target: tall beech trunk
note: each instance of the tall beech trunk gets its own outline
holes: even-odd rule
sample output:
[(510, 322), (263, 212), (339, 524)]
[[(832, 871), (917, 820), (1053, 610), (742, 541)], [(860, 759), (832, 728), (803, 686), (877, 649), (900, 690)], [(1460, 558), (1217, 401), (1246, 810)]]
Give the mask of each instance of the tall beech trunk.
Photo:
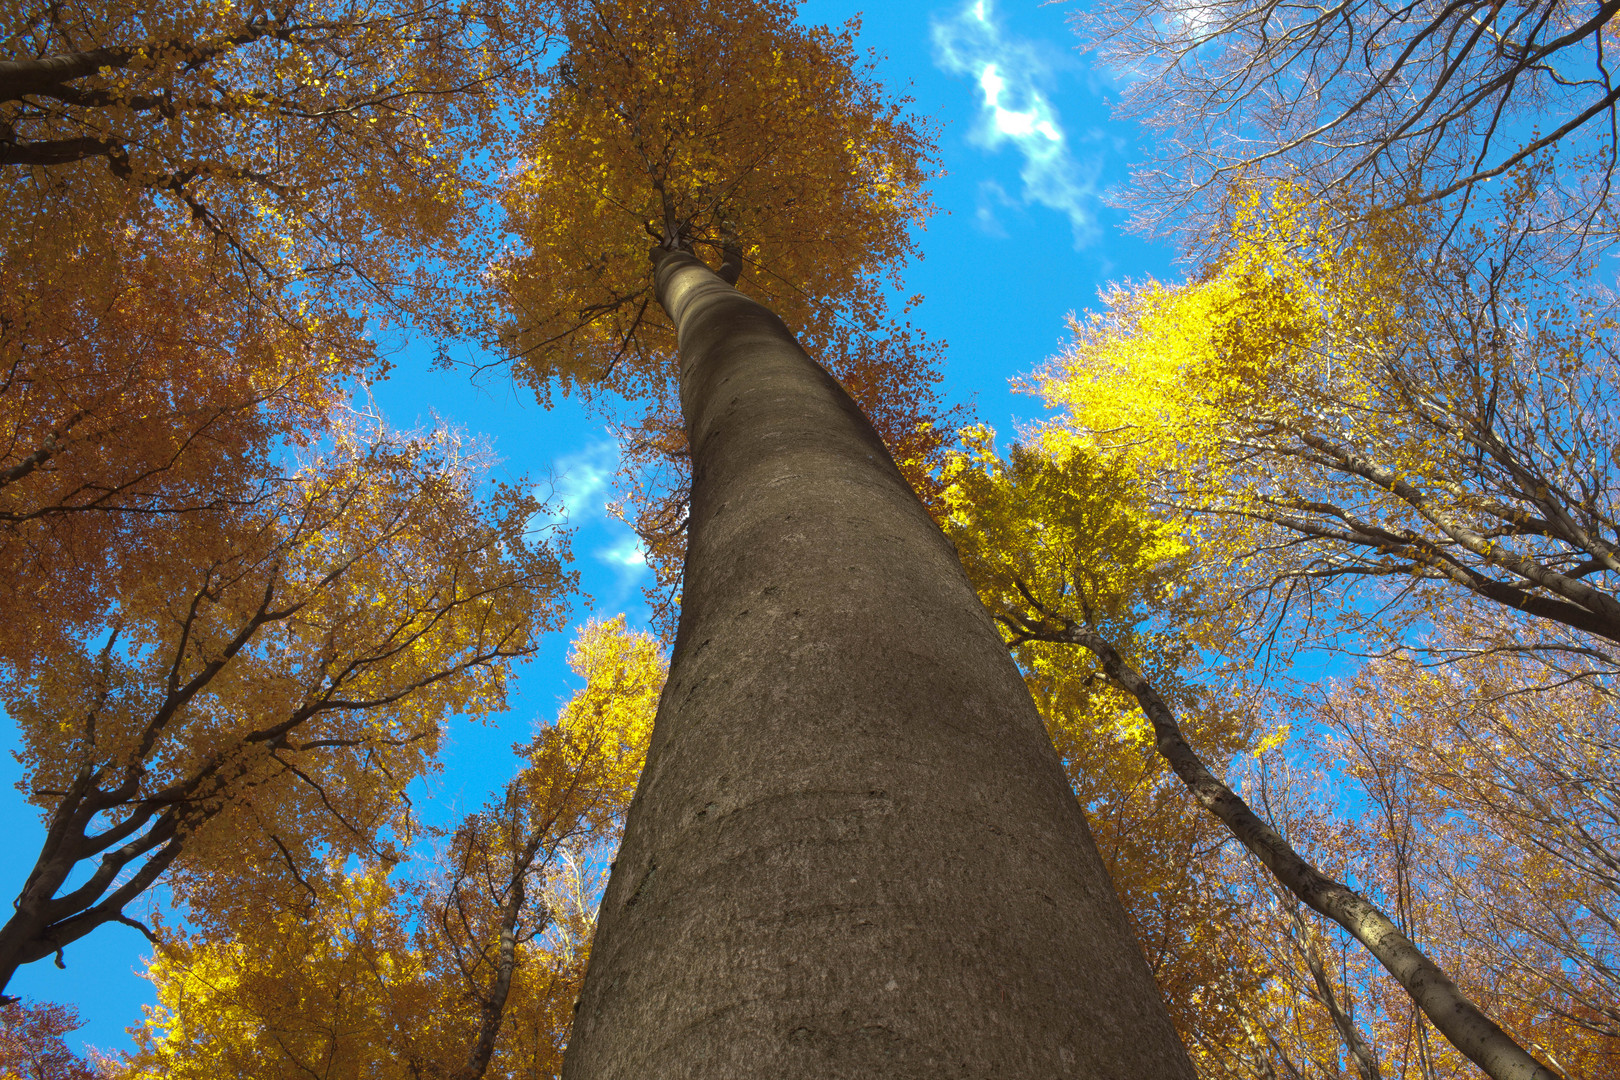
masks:
[(951, 548), (901, 477), (867, 419), (776, 318), (687, 254), (670, 253), (656, 266), (658, 297), (679, 329), (682, 401), (693, 457), (693, 490), (679, 629), (646, 763), (604, 899), (563, 1073), (566, 1080), (1018, 1078), (1188, 1078), (1193, 1075), (1027, 690)]

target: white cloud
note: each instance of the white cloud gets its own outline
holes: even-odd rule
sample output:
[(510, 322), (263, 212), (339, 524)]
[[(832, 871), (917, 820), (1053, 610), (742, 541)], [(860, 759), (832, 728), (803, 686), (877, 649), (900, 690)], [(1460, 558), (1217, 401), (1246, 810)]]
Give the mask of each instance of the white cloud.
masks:
[(1004, 188), (994, 180), (980, 181), (978, 188), (978, 199), (975, 218), (981, 230), (989, 235), (1004, 239), (1008, 234), (999, 219), (997, 212), (999, 207), (1015, 207), (1020, 205), (1007, 194)]
[(616, 531), (623, 530), (610, 544), (593, 549), (595, 559), (608, 567), (613, 579), (610, 587), (604, 583), (590, 586), (600, 599), (596, 609), (600, 611), (625, 611), (631, 606), (633, 594), (650, 572), (645, 551), (638, 537), (625, 526), (619, 525)]
[[(971, 139), (991, 151), (1010, 143), (1022, 156), (1023, 201), (1039, 203), (1065, 214), (1071, 222), (1077, 247), (1089, 237), (1093, 227), (1094, 169), (1083, 167), (1072, 157), (1057, 112), (1039, 85), (1050, 78), (1050, 63), (1032, 44), (1006, 38), (996, 20), (992, 0), (971, 0), (952, 17), (931, 22), (937, 65), (946, 72), (973, 78), (981, 94), (979, 121)], [(978, 217), (987, 230), (995, 225), (994, 212), (982, 199)]]
[(612, 440), (604, 440), (588, 445), (576, 453), (562, 457), (555, 462), (549, 495), (543, 489), (536, 494), (545, 499), (551, 512), (543, 516), (549, 525), (569, 524), (580, 525), (588, 521), (608, 518), (606, 496), (619, 464), (617, 443)]
[(638, 574), (647, 567), (647, 557), (638, 537), (633, 534), (622, 538), (611, 546), (599, 548), (594, 553), (597, 559), (617, 569), (626, 569), (633, 574)]

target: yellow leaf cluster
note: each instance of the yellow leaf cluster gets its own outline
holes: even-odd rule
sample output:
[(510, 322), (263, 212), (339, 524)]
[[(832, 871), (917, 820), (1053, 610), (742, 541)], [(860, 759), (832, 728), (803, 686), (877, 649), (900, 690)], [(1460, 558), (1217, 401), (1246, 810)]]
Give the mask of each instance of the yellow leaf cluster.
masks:
[(1199, 747), (1216, 760), (1238, 753), (1255, 741), (1254, 724), (1246, 709), (1184, 686), (1181, 668), (1193, 658), (1190, 627), (1174, 625), (1198, 609), (1181, 575), (1189, 548), (1184, 522), (1156, 515), (1129, 464), (1074, 442), (1052, 454), (1014, 444), (1005, 460), (995, 452), (993, 430), (978, 426), (960, 432), (962, 447), (949, 455), (944, 469), (946, 529), (986, 607), (1013, 648), (1075, 793), (1085, 807), (1094, 838), (1184, 1040), (1210, 1076), (1247, 1041), (1241, 1021), (1263, 982), (1255, 959), (1231, 943), (1239, 940), (1234, 910), (1211, 885), (1220, 873), (1220, 826), (1193, 803), (1153, 750), (1151, 728), (1132, 696), (1104, 681), (1090, 654), (1076, 645), (1031, 637), (1032, 631), (1057, 636), (1070, 624), (1101, 631), (1184, 707)]
[(580, 630), (570, 656), (570, 666), (586, 685), (572, 697), (557, 719), (556, 729), (567, 743), (570, 763), (600, 762), (594, 774), (603, 796), (602, 812), (608, 818), (621, 818), (635, 792), (651, 735), (653, 720), (667, 674), (667, 661), (655, 639), (643, 632), (629, 632), (622, 615), (608, 621), (592, 621)]
[[(1187, 525), (1174, 598), (1185, 642), (1227, 657), (1301, 644), (1386, 655), (1349, 685), (1288, 701), (1289, 719), (1262, 735), (1253, 719), (1193, 735), (1196, 746), (1252, 754), (1259, 799), (1291, 842), (1383, 905), (1516, 1037), (1575, 1076), (1612, 1072), (1613, 1053), (1590, 1025), (1614, 987), (1595, 956), (1612, 951), (1612, 925), (1592, 912), (1595, 885), (1581, 861), (1612, 859), (1608, 809), (1602, 756), (1574, 750), (1605, 745), (1613, 641), (1620, 638), (1613, 431), (1620, 408), (1613, 302), (1583, 263), (1533, 263), (1537, 170), (1523, 169), (1493, 197), (1492, 212), (1461, 223), (1419, 208), (1379, 209), (1340, 192), (1326, 205), (1286, 182), (1264, 191), (1236, 186), (1215, 252), (1185, 283), (1140, 282), (1110, 289), (1105, 312), (1074, 322), (1075, 342), (1029, 383), (1062, 413), (1036, 433), (1040, 454), (1054, 466), (1081, 452), (1117, 464), (1139, 489), (1139, 504)], [(1238, 1060), (1341, 1071), (1357, 1026), (1391, 1073), (1409, 1068), (1437, 1075), (1468, 1066), (1415, 1018), (1410, 999), (1361, 955), (1347, 956), (1300, 918), (1263, 868), (1216, 862), (1199, 869), (1208, 891), (1250, 911), (1232, 922), (1240, 966), (1259, 980), (1226, 1027)], [(1061, 683), (1062, 658), (1024, 661), (1047, 716), (1080, 713), (1087, 700)], [(1133, 724), (1091, 723), (1069, 739), (1093, 783), (1119, 770), (1095, 749), (1099, 730), (1123, 742), (1144, 733)], [(1017, 619), (1079, 619), (1052, 589), (1012, 597), (1004, 587), (988, 594)], [(1312, 730), (1321, 753), (1311, 771), (1286, 741), (1296, 726)], [(1202, 723), (1224, 710), (1196, 695), (1178, 710)]]
[[(1106, 293), (1107, 310), (1074, 323), (1075, 341), (1028, 384), (1062, 412), (1039, 433), (1042, 447), (1055, 456), (1073, 444), (1097, 448), (1126, 462), (1159, 504), (1196, 520), (1202, 584), (1233, 605), (1383, 580), (1387, 590), (1422, 597), (1388, 622), (1392, 630), (1418, 616), (1440, 595), (1426, 581), (1497, 590), (1498, 601), (1517, 609), (1546, 596), (1554, 618), (1578, 605), (1611, 619), (1619, 607), (1576, 578), (1613, 562), (1601, 534), (1614, 513), (1610, 432), (1620, 406), (1610, 301), (1586, 280), (1587, 270), (1526, 265), (1522, 212), (1537, 188), (1524, 179), (1501, 197), (1502, 223), (1441, 237), (1429, 212), (1312, 203), (1286, 183), (1266, 193), (1239, 190), (1220, 252), (1183, 285), (1143, 282)], [(1576, 613), (1569, 625), (1617, 634)]]
[[(595, 922), (589, 863), (611, 850), (645, 753), (665, 664), (652, 638), (627, 631), (623, 618), (582, 627), (571, 660), (585, 684), (523, 753), (523, 765), (502, 796), (458, 824), (430, 872), (399, 884), (387, 863), (347, 872), (330, 862), (300, 882), (286, 882), (274, 917), (231, 922), (161, 950), (148, 972), (159, 995), (139, 1035), (139, 1050), (113, 1074), (128, 1080), (296, 1077), (315, 1069), (335, 1078), (467, 1077), (469, 1051), (492, 1006), (498, 1033), (488, 1075), (554, 1075), (560, 1064)], [(498, 997), (502, 940), (514, 941), (507, 996)]]
[(1168, 599), (1169, 577), (1177, 560), (1188, 550), (1180, 523), (1154, 516), (1134, 475), (1125, 465), (1079, 445), (1065, 446), (1051, 457), (1016, 444), (1004, 462), (996, 453), (992, 428), (981, 426), (961, 430), (962, 447), (948, 455), (943, 476), (948, 531), (991, 613), (1002, 615), (1029, 610), (1031, 595), (1050, 612), (1080, 621), (1136, 623), (1146, 607), (1158, 608)]
[[(1343, 401), (1366, 400), (1378, 378), (1375, 366), (1336, 346), (1349, 322), (1373, 344), (1403, 314), (1401, 290), (1386, 271), (1395, 254), (1371, 245), (1348, 244), (1334, 233), (1332, 220), (1283, 186), (1267, 196), (1248, 191), (1234, 209), (1230, 240), (1216, 259), (1184, 286), (1149, 281), (1111, 287), (1103, 296), (1109, 310), (1072, 323), (1075, 343), (1041, 372), (1034, 383), (1049, 404), (1067, 411), (1067, 423), (1047, 432), (1055, 450), (1080, 433), (1123, 456), (1144, 473), (1170, 468), (1198, 473), (1211, 489), (1231, 483), (1215, 447), (1241, 425), (1266, 421), (1282, 425), (1309, 415), (1310, 404), (1330, 398)], [(1399, 244), (1401, 235), (1383, 235), (1380, 243)]]

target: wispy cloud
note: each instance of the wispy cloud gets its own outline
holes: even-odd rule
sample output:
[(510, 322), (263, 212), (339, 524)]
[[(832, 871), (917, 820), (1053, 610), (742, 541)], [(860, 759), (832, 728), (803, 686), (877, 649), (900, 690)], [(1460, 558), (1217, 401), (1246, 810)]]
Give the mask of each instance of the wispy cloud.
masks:
[[(937, 65), (946, 72), (973, 78), (981, 94), (979, 121), (971, 139), (991, 151), (1010, 143), (1022, 156), (1023, 199), (1055, 209), (1069, 217), (1078, 247), (1093, 231), (1094, 169), (1080, 165), (1072, 156), (1057, 112), (1040, 86), (1050, 79), (1051, 67), (1044, 54), (1030, 43), (1007, 37), (998, 23), (992, 0), (972, 0), (952, 16), (931, 22)], [(978, 217), (988, 232), (1000, 228), (988, 203), (982, 197)]]
[(632, 535), (621, 538), (612, 545), (599, 548), (594, 552), (597, 559), (621, 571), (628, 571), (632, 576), (639, 575), (648, 565), (645, 551), (638, 537)]
[(578, 526), (590, 521), (608, 518), (606, 498), (612, 479), (618, 468), (618, 444), (612, 440), (602, 440), (587, 445), (579, 451), (556, 460), (549, 494), (543, 489), (538, 493), (548, 504), (551, 512), (544, 516), (548, 524), (557, 525), (567, 523)]
[(1008, 234), (998, 218), (998, 208), (1015, 207), (1020, 204), (1007, 194), (1001, 184), (994, 180), (983, 180), (978, 186), (978, 198), (975, 218), (981, 230), (989, 235), (1004, 239)]
[(605, 569), (592, 572), (581, 566), (586, 589), (597, 597), (596, 610), (622, 611), (650, 569), (638, 535), (607, 509), (613, 481), (619, 467), (619, 447), (615, 440), (606, 439), (588, 444), (554, 462), (551, 486), (539, 492), (548, 505), (548, 513), (540, 516), (530, 525), (569, 526), (574, 532), (577, 546), (590, 551), (594, 561)]
[(598, 610), (615, 611), (625, 610), (632, 600), (632, 595), (650, 571), (644, 549), (638, 537), (621, 525), (626, 535), (620, 535), (610, 544), (595, 548), (593, 554), (596, 560), (608, 567), (613, 576), (612, 588), (595, 587), (601, 598)]

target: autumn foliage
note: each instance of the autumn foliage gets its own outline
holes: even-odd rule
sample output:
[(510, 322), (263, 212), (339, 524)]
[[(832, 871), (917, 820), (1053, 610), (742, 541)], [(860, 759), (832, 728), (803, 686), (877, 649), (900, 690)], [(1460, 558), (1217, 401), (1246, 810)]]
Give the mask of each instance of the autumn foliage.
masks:
[[(652, 294), (648, 249), (655, 244), (692, 248), (718, 266), (729, 249), (741, 260), (739, 283), (806, 337), (813, 352), (831, 351), (852, 332), (875, 338), (885, 327), (884, 288), (915, 249), (910, 231), (929, 211), (922, 189), (930, 146), (925, 130), (885, 100), (853, 47), (854, 26), (838, 32), (795, 24), (793, 4), (740, 2), (710, 4), (588, 2), (565, 5), (563, 27), (568, 49), (556, 66), (542, 119), (525, 145), (526, 165), (507, 198), (526, 251), (510, 260), (500, 282), (512, 318), (509, 333), (520, 378), (540, 389), (610, 387), (633, 397), (656, 396), (668, 387), (674, 355), (673, 329)], [(898, 349), (885, 359), (920, 364)]]
[(80, 1026), (76, 1011), (71, 1007), (10, 999), (0, 1004), (0, 1080), (90, 1080), (97, 1075), (94, 1067), (68, 1047), (64, 1038)]
[(161, 877), (199, 915), (246, 906), (256, 879), (298, 878), (325, 859), (383, 852), (406, 834), (404, 788), (432, 762), (442, 720), (501, 707), (507, 671), (559, 617), (567, 581), (558, 549), (527, 532), (538, 503), (518, 488), (481, 488), (483, 460), (458, 434), (394, 432), (351, 399), (358, 382), (385, 374), (366, 320), (442, 315), (485, 258), (471, 212), (467, 150), (495, 136), (496, 87), (515, 88), (540, 26), (516, 10), (287, 4), (275, 9), (117, 5), (8, 9), (2, 25), (10, 56), (0, 63), (0, 159), (7, 171), (0, 212), (0, 590), (10, 615), (0, 633), (0, 696), (19, 729), (27, 795), (46, 818), (47, 837), (0, 936), (0, 974), (56, 953), (109, 920), (141, 925), (130, 905)]
[(0, 32), (11, 58), (0, 63), (0, 161), (17, 180), (3, 193), (5, 250), (27, 243), (39, 252), (39, 278), (50, 279), (45, 264), (100, 245), (95, 225), (155, 217), (177, 232), (189, 222), (234, 265), (234, 288), (264, 304), (275, 285), (303, 282), (414, 309), (484, 257), (479, 238), (487, 237), (468, 197), (481, 188), (474, 160), (500, 134), (503, 103), (523, 86), (546, 32), (538, 11), (522, 4), (294, 2), (275, 5), (165, 4), (159, 11), (141, 3), (15, 5), (0, 18)]
[(939, 347), (890, 311), (888, 295), (915, 249), (914, 232), (932, 211), (924, 189), (933, 148), (928, 128), (885, 94), (854, 46), (857, 23), (836, 31), (797, 23), (794, 4), (773, 2), (657, 3), (588, 1), (563, 4), (560, 35), (567, 48), (551, 72), (539, 120), (521, 142), (524, 165), (504, 199), (524, 248), (502, 260), (496, 283), (504, 349), (515, 377), (545, 401), (555, 391), (621, 395), (647, 404), (623, 420), (630, 465), (628, 515), (643, 534), (667, 593), (678, 575), (688, 480), (684, 429), (678, 415), (674, 329), (653, 295), (649, 248), (684, 248), (733, 274), (739, 288), (774, 311), (867, 412), (912, 484), (931, 497), (949, 430), (962, 418), (938, 398)]
[[(373, 415), (362, 386), (387, 374), (382, 332), (480, 338), (537, 398), (576, 393), (611, 415), (627, 451), (619, 511), (641, 531), (666, 599), (675, 603), (691, 484), (674, 327), (655, 296), (649, 249), (691, 251), (774, 312), (858, 403), (947, 533), (1019, 663), (1180, 1035), (1209, 1080), (1473, 1075), (1398, 984), (1238, 847), (1157, 756), (1154, 725), (1096, 655), (1036, 625), (1097, 633), (1176, 711), (1187, 738), (1303, 856), (1389, 913), (1516, 1040), (1569, 1079), (1620, 1074), (1620, 797), (1613, 685), (1620, 632), (1616, 313), (1593, 254), (1612, 241), (1608, 156), (1580, 172), (1587, 122), (1613, 113), (1608, 76), (1560, 81), (1554, 66), (1613, 46), (1613, 5), (1333, 9), (1371, 34), (1357, 60), (1319, 14), (1250, 3), (1107, 3), (1090, 23), (1109, 56), (1144, 64), (1129, 103), (1167, 131), (1149, 224), (1181, 222), (1198, 261), (1185, 280), (1123, 282), (1072, 324), (1070, 346), (1023, 381), (1054, 413), (1007, 448), (940, 400), (940, 353), (893, 300), (928, 215), (933, 129), (882, 89), (851, 25), (811, 28), (779, 0), (293, 1), (270, 5), (112, 3), (11, 6), (0, 30), (0, 693), (47, 836), (0, 932), (0, 982), (116, 921), (150, 935), (157, 997), (127, 1061), (87, 1063), (70, 1053), (71, 1008), (0, 1001), (0, 1079), (549, 1076), (557, 1072), (589, 954), (598, 893), (641, 770), (666, 669), (657, 642), (617, 621), (587, 623), (571, 657), (582, 688), (516, 752), (509, 779), (480, 809), (429, 829), (411, 798), (452, 720), (500, 714), (516, 664), (567, 615), (566, 546), (534, 531), (539, 504), (526, 488), (488, 483), (485, 454), (454, 431), (398, 432)], [(1568, 106), (1549, 136), (1479, 118), (1526, 111)], [(161, 883), (185, 915), (153, 918), (139, 903)], [(1232, 72), (1267, 88), (1228, 103)]]
[[(1609, 849), (1602, 766), (1615, 611), (1612, 307), (1577, 266), (1539, 263), (1525, 208), (1539, 180), (1531, 170), (1501, 194), (1502, 220), (1472, 226), (1432, 255), (1450, 219), (1434, 210), (1318, 205), (1299, 186), (1236, 187), (1218, 249), (1186, 283), (1139, 282), (1112, 290), (1105, 310), (1076, 322), (1074, 344), (1029, 382), (1060, 412), (1005, 464), (971, 442), (957, 469), (959, 541), (987, 602), (1015, 639), (1070, 624), (1113, 639), (1195, 725), (1221, 715), (1220, 698), (1239, 701), (1240, 731), (1310, 732), (1313, 744), (1257, 744), (1258, 768), (1212, 731), (1188, 736), (1210, 760), (1248, 779), (1248, 797), (1302, 853), (1384, 909), (1532, 1054), (1567, 1076), (1603, 1075), (1613, 1067), (1604, 972), (1615, 932), (1584, 868)], [(1228, 855), (1192, 869), (1211, 910), (1233, 910), (1231, 965), (1212, 977), (1246, 987), (1238, 1007), (1214, 1018), (1210, 1075), (1352, 1069), (1364, 1079), (1411, 1067), (1432, 1076), (1470, 1067), (1362, 953), (1339, 944), (1268, 872)], [(1257, 660), (1279, 667), (1322, 649), (1383, 656), (1349, 680), (1313, 686), (1270, 673), (1282, 695), (1254, 697), (1244, 688)], [(1031, 654), (1024, 662), (1035, 686), (1054, 662)]]
[(211, 284), (219, 262), (200, 238), (163, 237), (133, 227), (107, 230), (105, 247), (78, 252), (45, 272), (28, 247), (0, 261), (0, 350), (6, 374), (0, 393), (5, 448), (0, 475), (0, 519), (5, 528), (3, 587), (8, 611), (1, 647), (7, 660), (29, 670), (92, 627), (121, 581), (143, 572), (161, 534), (177, 516), (221, 514), (274, 497), (278, 479), (270, 457), (277, 442), (318, 430), (341, 400), (340, 380), (365, 374), (378, 366), (369, 349), (352, 352), (353, 319), (284, 319), (234, 303)]
[(274, 918), (222, 922), (163, 946), (151, 971), (160, 998), (140, 1034), (141, 1048), (117, 1075), (129, 1078), (296, 1077), (316, 1067), (333, 1077), (428, 1077), (469, 1080), (485, 1075), (555, 1075), (588, 954), (600, 868), (616, 846), (618, 828), (639, 774), (664, 673), (664, 659), (649, 635), (629, 632), (621, 620), (586, 625), (577, 638), (570, 662), (585, 684), (518, 755), (518, 770), (501, 795), (437, 835), (431, 870), (414, 873), (390, 859), (370, 859), (357, 871), (330, 859), (298, 880), (283, 879)]

